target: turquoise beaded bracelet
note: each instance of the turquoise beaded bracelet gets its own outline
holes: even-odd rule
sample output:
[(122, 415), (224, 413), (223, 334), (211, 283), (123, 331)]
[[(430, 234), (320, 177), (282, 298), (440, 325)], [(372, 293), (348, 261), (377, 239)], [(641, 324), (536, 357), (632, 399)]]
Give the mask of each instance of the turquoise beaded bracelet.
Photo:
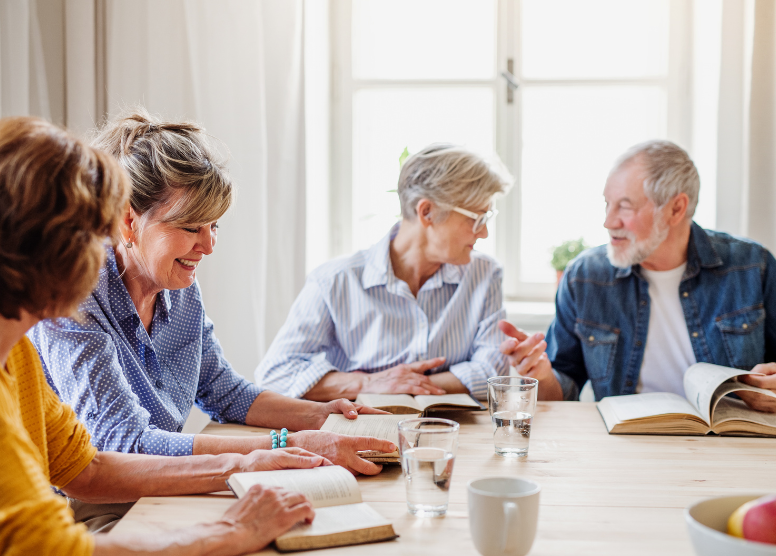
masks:
[(271, 430), (270, 434), (272, 442), (272, 449), (281, 448), (285, 448), (287, 445), (287, 439), (288, 431), (286, 428), (282, 428), (279, 436), (275, 430)]

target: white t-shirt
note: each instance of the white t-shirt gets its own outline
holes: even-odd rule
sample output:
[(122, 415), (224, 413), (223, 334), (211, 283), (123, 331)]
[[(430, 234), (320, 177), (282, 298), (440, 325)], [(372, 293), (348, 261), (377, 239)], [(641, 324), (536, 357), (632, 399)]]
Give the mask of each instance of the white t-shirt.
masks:
[(686, 262), (679, 267), (666, 271), (653, 271), (642, 269), (642, 273), (649, 285), (650, 313), (646, 345), (636, 392), (640, 393), (655, 392), (671, 392), (684, 396), (683, 376), (687, 368), (696, 363), (695, 357), (681, 304), (679, 288), (682, 276), (686, 267)]

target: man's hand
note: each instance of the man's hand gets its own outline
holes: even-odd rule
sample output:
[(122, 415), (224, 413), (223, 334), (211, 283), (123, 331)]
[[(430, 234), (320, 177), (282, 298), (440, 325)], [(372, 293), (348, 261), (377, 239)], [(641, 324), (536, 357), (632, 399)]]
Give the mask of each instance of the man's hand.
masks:
[(530, 336), (507, 321), (501, 320), (498, 324), (500, 330), (509, 337), (500, 345), (500, 351), (509, 358), (510, 365), (514, 367), (519, 375), (537, 379), (539, 381), (538, 400), (563, 400), (562, 389), (552, 369), (551, 364), (545, 351), (547, 346), (543, 334), (539, 333)]
[(354, 474), (374, 475), (381, 471), (382, 466), (365, 460), (359, 457), (356, 452), (373, 450), (388, 453), (395, 451), (397, 447), (390, 441), (369, 437), (346, 436), (324, 431), (302, 431), (288, 436), (289, 445), (297, 446), (321, 455), (334, 464), (343, 466)]
[(444, 395), (446, 391), (434, 385), (428, 376), (423, 375), (426, 371), (438, 367), (445, 362), (444, 356), (408, 364), (401, 364), (380, 372), (364, 374), (361, 392), (395, 394), (428, 395)]
[(244, 456), (243, 467), (242, 471), (246, 472), (253, 471), (261, 471), (287, 469), (305, 469), (317, 467), (323, 465), (331, 465), (331, 462), (322, 456), (297, 447), (290, 448), (286, 447), (273, 450), (256, 450)]
[(292, 492), (276, 487), (266, 487), (254, 484), (240, 500), (229, 508), (219, 522), (233, 527), (236, 533), (231, 540), (240, 545), (240, 550), (233, 553), (252, 553), (260, 550), (301, 521), (311, 523), (315, 515), (312, 505), (303, 494)]
[[(738, 377), (739, 381), (762, 388), (770, 390), (776, 393), (776, 363), (765, 363), (755, 366), (752, 370), (752, 374)], [(753, 409), (763, 412), (772, 413), (776, 413), (776, 398), (755, 392), (743, 391), (734, 392)]]

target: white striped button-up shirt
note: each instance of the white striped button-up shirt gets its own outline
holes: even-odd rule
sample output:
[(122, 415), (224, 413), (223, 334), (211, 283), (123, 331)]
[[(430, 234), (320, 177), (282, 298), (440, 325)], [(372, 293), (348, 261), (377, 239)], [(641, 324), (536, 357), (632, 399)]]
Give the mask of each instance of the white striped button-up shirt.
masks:
[(256, 383), (261, 387), (292, 397), (302, 397), (329, 371), (351, 371), (379, 372), (402, 363), (410, 363), (437, 357), (446, 357), (445, 365), (430, 372), (451, 371), (478, 399), (487, 397), (487, 377), (510, 374), (508, 361), (499, 351), (499, 345), (504, 338), (496, 323), (505, 316), (502, 295), (502, 269), (491, 257), (472, 251), (471, 261), (465, 265), (443, 265), (421, 288), (415, 298), (406, 283), (394, 276), (389, 253), (390, 242), (398, 230), (398, 224), (378, 243), (369, 249), (324, 264), (310, 274), (287, 319), (255, 373)]

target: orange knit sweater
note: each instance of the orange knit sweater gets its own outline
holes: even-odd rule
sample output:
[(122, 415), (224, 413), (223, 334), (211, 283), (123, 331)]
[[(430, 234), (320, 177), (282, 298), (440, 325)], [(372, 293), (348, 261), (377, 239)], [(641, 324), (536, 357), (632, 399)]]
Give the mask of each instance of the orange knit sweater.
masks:
[(75, 523), (64, 499), (51, 491), (51, 485), (64, 487), (86, 468), (96, 454), (85, 426), (79, 423), (71, 408), (61, 403), (46, 381), (37, 352), (26, 336), (13, 347), (5, 369), (0, 368), (0, 555), (28, 554), (45, 555), (51, 554), (92, 555), (95, 541), (83, 525)]

